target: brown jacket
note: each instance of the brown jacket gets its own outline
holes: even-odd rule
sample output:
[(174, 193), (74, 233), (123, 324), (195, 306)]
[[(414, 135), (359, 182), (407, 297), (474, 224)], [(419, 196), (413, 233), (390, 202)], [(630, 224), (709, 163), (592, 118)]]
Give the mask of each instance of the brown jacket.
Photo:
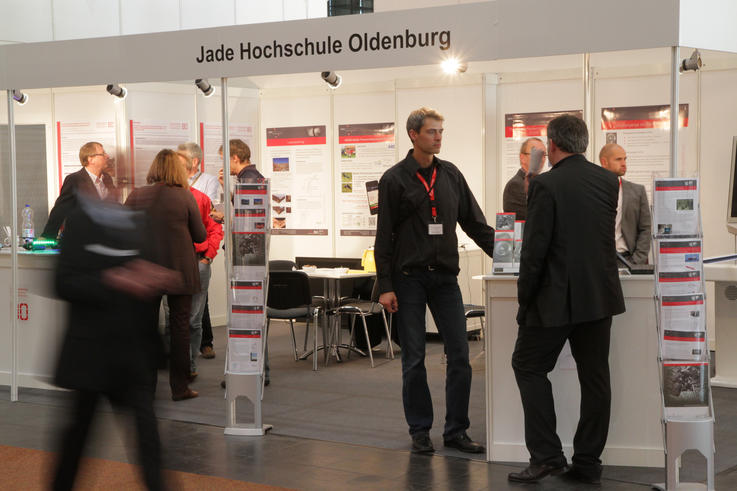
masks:
[(126, 205), (137, 210), (148, 210), (151, 252), (152, 260), (164, 267), (180, 272), (183, 278), (181, 286), (166, 293), (181, 295), (198, 293), (200, 289), (199, 274), (196, 255), (193, 243), (205, 241), (206, 233), (195, 199), (189, 190), (179, 187), (173, 187), (162, 184), (155, 184), (135, 189), (126, 201)]

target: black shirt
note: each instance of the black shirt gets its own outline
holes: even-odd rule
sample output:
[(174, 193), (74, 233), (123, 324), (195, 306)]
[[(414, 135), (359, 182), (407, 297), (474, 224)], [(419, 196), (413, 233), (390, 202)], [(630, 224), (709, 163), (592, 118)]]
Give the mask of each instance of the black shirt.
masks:
[[(395, 165), (384, 173), (379, 184), (379, 210), (375, 248), (375, 255), (380, 293), (393, 291), (392, 276), (395, 272), (431, 267), (455, 274), (459, 272), (459, 260), (457, 247), (456, 224), (489, 255), (493, 256), (494, 230), (488, 226), (481, 210), (459, 169), (449, 162), (433, 157), (433, 164), (437, 169), (436, 181), (434, 186), (437, 223), (442, 223), (443, 235), (429, 235), (428, 224), (432, 223), (431, 208), (427, 189), (417, 176), (420, 167), (410, 151), (406, 158)], [(426, 179), (427, 185), (431, 185), (430, 179)]]
[(256, 168), (255, 164), (250, 164), (242, 169), (237, 176), (238, 181), (241, 182), (246, 179), (263, 179), (264, 177)]

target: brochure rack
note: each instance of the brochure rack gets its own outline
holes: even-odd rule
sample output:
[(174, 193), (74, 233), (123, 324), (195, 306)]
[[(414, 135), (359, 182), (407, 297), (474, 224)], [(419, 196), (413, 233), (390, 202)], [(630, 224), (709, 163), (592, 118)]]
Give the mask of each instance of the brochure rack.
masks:
[(516, 213), (497, 213), (496, 218), (496, 222), (493, 257), (493, 274), (519, 274), (519, 267), (523, 234), (525, 221), (516, 220)]
[[(263, 390), (266, 311), (267, 295), (268, 254), (270, 238), (270, 210), (269, 203), (270, 189), (269, 180), (260, 179), (238, 182), (235, 186), (233, 196), (233, 213), (229, 249), (230, 291), (228, 297), (228, 337), (225, 369), (226, 391), (226, 416), (225, 435), (263, 435), (272, 425), (263, 425), (261, 403)], [(237, 399), (246, 397), (253, 405), (253, 421), (245, 423), (237, 423)]]
[[(653, 180), (653, 247), (655, 263), (655, 295), (656, 321), (659, 338), (659, 360), (660, 374), (666, 482), (652, 486), (664, 490), (701, 489), (714, 490), (714, 439), (713, 432), (714, 416), (709, 375), (709, 355), (706, 327), (701, 223), (699, 201), (699, 179), (668, 178)], [(697, 449), (707, 460), (707, 484), (693, 483), (681, 483), (679, 477), (680, 459), (683, 451)]]

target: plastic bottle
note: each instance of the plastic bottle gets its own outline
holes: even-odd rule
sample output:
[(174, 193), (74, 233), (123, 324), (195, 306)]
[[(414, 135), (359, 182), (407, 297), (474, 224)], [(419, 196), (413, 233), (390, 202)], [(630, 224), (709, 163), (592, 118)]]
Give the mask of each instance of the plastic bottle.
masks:
[(35, 238), (33, 217), (34, 217), (32, 208), (27, 204), (26, 204), (22, 211), (22, 228), (21, 237), (23, 242), (31, 242)]

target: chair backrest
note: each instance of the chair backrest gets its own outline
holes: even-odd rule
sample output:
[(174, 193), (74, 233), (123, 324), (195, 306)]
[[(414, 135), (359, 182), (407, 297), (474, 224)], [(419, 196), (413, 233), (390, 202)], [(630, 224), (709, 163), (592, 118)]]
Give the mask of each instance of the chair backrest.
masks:
[(378, 277), (374, 277), (374, 281), (372, 289), (371, 297), (371, 301), (374, 302), (378, 302), (378, 301), (380, 294), (379, 292)]
[(268, 264), (269, 271), (291, 271), (296, 269), (296, 262), (289, 260), (270, 260)]
[(270, 271), (268, 277), (269, 280), (267, 306), (271, 308), (280, 310), (308, 306), (312, 303), (312, 297), (310, 292), (309, 279), (308, 275), (301, 271)]

